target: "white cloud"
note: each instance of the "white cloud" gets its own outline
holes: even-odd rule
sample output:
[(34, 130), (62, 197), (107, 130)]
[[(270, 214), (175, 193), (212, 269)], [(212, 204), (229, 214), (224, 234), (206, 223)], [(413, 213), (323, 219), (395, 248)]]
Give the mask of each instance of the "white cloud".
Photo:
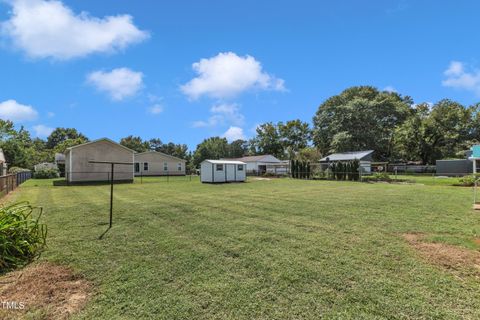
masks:
[(197, 121), (193, 123), (193, 127), (213, 127), (219, 125), (231, 124), (232, 125), (239, 126), (244, 124), (244, 116), (240, 112), (240, 106), (235, 103), (226, 104), (228, 103), (224, 103), (222, 104), (214, 105), (210, 110), (212, 115), (205, 121)]
[(246, 138), (245, 136), (242, 128), (234, 126), (231, 126), (223, 135), (229, 142), (234, 141), (240, 139), (245, 140)]
[(249, 55), (242, 57), (232, 52), (225, 52), (208, 59), (202, 59), (192, 65), (193, 70), (199, 75), (180, 87), (182, 92), (191, 99), (196, 99), (202, 96), (209, 96), (215, 98), (230, 98), (238, 95), (243, 92), (251, 89), (270, 90), (276, 90), (281, 91), (285, 90), (284, 80), (275, 77), (263, 71), (261, 63), (253, 57)]
[(54, 130), (54, 128), (43, 125), (39, 124), (41, 125), (37, 125), (33, 126), (33, 128), (37, 137), (43, 137), (41, 138), (48, 137)]
[(148, 109), (149, 114), (157, 115), (163, 112), (164, 110), (163, 106), (159, 104), (156, 104), (152, 106)]
[(0, 118), (8, 120), (15, 122), (19, 122), (35, 120), (38, 116), (38, 112), (31, 106), (21, 104), (14, 100), (7, 100), (3, 102), (0, 102)]
[(140, 42), (149, 37), (148, 33), (137, 28), (133, 23), (130, 15), (107, 16), (103, 18), (92, 17), (87, 12), (75, 13), (60, 1), (28, 0), (11, 0), (6, 2), (12, 5), (10, 19), (0, 24), (0, 31), (12, 40), (14, 46), (24, 51), (31, 58), (51, 58), (65, 60), (100, 52), (114, 52), (125, 48), (129, 45)]
[(447, 78), (441, 82), (443, 86), (466, 90), (472, 92), (478, 96), (480, 96), (480, 70), (475, 70), (467, 71), (464, 63), (457, 61), (452, 61), (447, 70), (443, 73)]
[(143, 84), (143, 74), (140, 72), (136, 72), (126, 68), (118, 68), (109, 72), (101, 71), (96, 71), (87, 75), (87, 82), (95, 86), (99, 91), (106, 92), (111, 98), (113, 100), (119, 101), (136, 94), (141, 88)]
[(398, 93), (398, 91), (392, 86), (385, 86), (387, 87), (383, 88), (383, 91), (386, 91), (392, 93)]

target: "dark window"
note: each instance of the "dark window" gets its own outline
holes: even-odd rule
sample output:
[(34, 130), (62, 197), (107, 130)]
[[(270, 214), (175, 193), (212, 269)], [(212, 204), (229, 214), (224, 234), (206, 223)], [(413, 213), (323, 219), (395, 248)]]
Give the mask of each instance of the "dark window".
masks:
[(181, 171), (182, 169), (182, 164), (180, 163), (178, 163), (178, 171)]
[(135, 163), (135, 172), (140, 172), (140, 165), (137, 161), (137, 163)]
[(168, 171), (168, 166), (167, 162), (164, 162), (164, 168), (163, 166), (164, 170), (164, 171)]
[(238, 165), (238, 171), (243, 171), (243, 165)]
[(148, 171), (148, 163), (145, 162), (144, 165), (144, 171)]
[(216, 167), (216, 171), (223, 171), (223, 164), (217, 164)]

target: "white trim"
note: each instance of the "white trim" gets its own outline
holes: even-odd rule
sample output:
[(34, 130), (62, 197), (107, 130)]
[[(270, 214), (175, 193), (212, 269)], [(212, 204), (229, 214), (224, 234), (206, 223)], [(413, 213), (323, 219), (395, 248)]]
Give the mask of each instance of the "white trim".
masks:
[(70, 149), (69, 151), (70, 155), (69, 164), (70, 162), (69, 166), (70, 168), (69, 167), (70, 171), (69, 169), (70, 173), (68, 179), (68, 181), (71, 181), (72, 179), (72, 162), (73, 154), (73, 150)]

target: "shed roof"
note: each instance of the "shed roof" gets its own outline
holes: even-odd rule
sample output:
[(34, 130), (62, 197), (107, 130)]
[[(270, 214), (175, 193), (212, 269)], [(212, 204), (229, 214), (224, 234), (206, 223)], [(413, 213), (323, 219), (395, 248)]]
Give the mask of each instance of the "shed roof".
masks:
[(206, 162), (214, 164), (246, 164), (245, 162), (232, 160), (213, 160), (208, 159), (203, 161), (204, 162)]
[(105, 141), (113, 144), (123, 148), (133, 153), (135, 152), (135, 151), (116, 142), (108, 138), (101, 138), (99, 139), (98, 139), (88, 142), (74, 146), (70, 147), (66, 149), (66, 153), (70, 152), (73, 149), (96, 143), (103, 141)]
[(278, 163), (282, 161), (278, 159), (272, 155), (266, 154), (268, 155), (244, 156), (246, 157), (236, 158), (228, 158), (228, 160), (238, 161), (249, 162), (267, 162)]
[(358, 159), (356, 160), (361, 160), (374, 152), (374, 150), (368, 150), (364, 151), (355, 151), (353, 152), (335, 153), (327, 156), (319, 160), (322, 162), (331, 161), (348, 161)]

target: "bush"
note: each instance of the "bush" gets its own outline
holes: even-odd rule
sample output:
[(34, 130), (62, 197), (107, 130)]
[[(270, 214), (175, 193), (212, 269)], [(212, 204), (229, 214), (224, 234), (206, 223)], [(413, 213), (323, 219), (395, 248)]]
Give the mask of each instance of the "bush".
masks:
[(37, 171), (34, 174), (34, 178), (37, 179), (46, 179), (57, 178), (59, 177), (59, 173), (58, 169), (45, 168)]
[(22, 172), (28, 172), (31, 170), (19, 167), (12, 167), (8, 169), (8, 173), (10, 174), (14, 174)]
[(476, 173), (478, 174), (466, 175), (459, 179), (459, 185), (464, 186), (474, 186), (476, 180), (480, 178), (480, 174)]
[(372, 175), (364, 176), (362, 178), (363, 181), (381, 181), (390, 182), (391, 180), (391, 179), (388, 173), (384, 172), (376, 172)]
[[(2, 273), (16, 267), (23, 266), (38, 256), (46, 244), (47, 229), (45, 225), (38, 223), (42, 213), (42, 208), (35, 208), (26, 202), (22, 202), (5, 207), (0, 207), (0, 273)], [(33, 217), (33, 212), (38, 212), (37, 217)]]

